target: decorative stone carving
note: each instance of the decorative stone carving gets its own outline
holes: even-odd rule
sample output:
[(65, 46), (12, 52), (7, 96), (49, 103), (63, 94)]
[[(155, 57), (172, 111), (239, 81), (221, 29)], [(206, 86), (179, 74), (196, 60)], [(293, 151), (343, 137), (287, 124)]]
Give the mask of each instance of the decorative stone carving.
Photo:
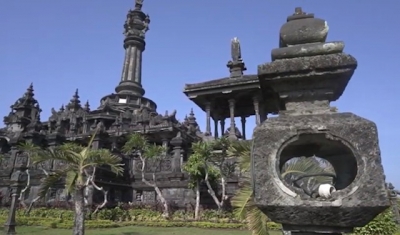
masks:
[(144, 39), (146, 33), (149, 29), (150, 20), (150, 16), (143, 13), (141, 10), (143, 4), (143, 0), (136, 0), (135, 9), (128, 12), (127, 18), (124, 25), (124, 32), (123, 32), (126, 37), (133, 36), (140, 37)]
[(16, 156), (15, 164), (14, 166), (16, 167), (27, 166), (28, 161), (28, 157), (29, 157), (27, 153), (23, 152), (18, 152)]
[(154, 191), (143, 191), (143, 201), (146, 202), (155, 202), (156, 200), (156, 195)]

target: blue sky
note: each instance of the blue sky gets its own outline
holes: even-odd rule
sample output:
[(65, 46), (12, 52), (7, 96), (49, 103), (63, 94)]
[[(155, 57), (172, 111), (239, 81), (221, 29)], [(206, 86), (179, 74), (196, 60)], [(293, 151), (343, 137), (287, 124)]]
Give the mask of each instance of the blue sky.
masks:
[[(359, 65), (343, 96), (335, 105), (342, 111), (350, 111), (376, 122), (378, 126), (383, 162), (388, 180), (400, 187), (399, 126), (400, 107), (397, 96), (400, 92), (400, 36), (398, 32), (400, 5), (399, 1), (387, 1), (383, 4), (378, 1), (318, 1), (312, 0), (306, 1), (216, 0), (185, 0), (163, 1), (145, 0), (143, 10), (151, 16), (150, 30), (147, 34), (147, 45), (143, 61), (143, 83), (147, 96), (157, 102), (159, 113), (176, 109), (181, 120), (193, 108), (204, 131), (205, 116), (182, 92), (185, 83), (194, 83), (224, 77), (229, 74), (226, 64), (230, 57), (230, 39), (236, 36), (240, 39), (243, 57), (248, 69), (247, 74), (256, 73), (257, 65), (270, 61), (270, 50), (278, 46), (278, 33), (287, 16), (293, 13), (295, 7), (300, 6), (306, 11), (326, 20), (330, 27), (328, 41), (343, 40), (346, 44), (345, 51), (357, 58)], [(134, 0), (98, 0), (94, 1), (70, 0), (14, 0), (10, 1), (0, 1), (1, 28), (0, 47), (0, 73), (1, 83), (0, 102), (0, 115), (4, 117), (9, 111), (9, 106), (24, 93), (29, 84), (33, 81), (37, 98), (43, 110), (42, 120), (47, 120), (52, 107), (57, 109), (68, 102), (78, 87), (82, 101), (89, 100), (92, 108), (98, 107), (100, 98), (113, 92), (120, 78), (124, 53), (122, 45), (123, 37), (123, 25), (127, 12), (134, 4)], [(254, 119), (249, 119), (247, 136), (251, 136)]]

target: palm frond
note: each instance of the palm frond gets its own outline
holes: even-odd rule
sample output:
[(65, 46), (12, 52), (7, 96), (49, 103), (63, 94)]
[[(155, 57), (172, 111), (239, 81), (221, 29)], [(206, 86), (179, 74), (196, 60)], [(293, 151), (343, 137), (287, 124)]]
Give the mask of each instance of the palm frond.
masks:
[(68, 193), (73, 193), (75, 190), (76, 183), (78, 176), (78, 175), (77, 171), (72, 170), (68, 170), (70, 171), (67, 171), (65, 181), (65, 186)]
[[(251, 185), (249, 181), (244, 181), (243, 184), (237, 193), (232, 199), (232, 205), (235, 207), (234, 212), (237, 217), (242, 219), (246, 219), (249, 228), (252, 232), (252, 235), (269, 235), (267, 224), (268, 218), (254, 203), (253, 191)], [(247, 141), (232, 141), (227, 151), (228, 156), (235, 157), (239, 158), (239, 165), (242, 172), (247, 173), (251, 170), (251, 142)]]
[(286, 162), (282, 168), (281, 175), (284, 179), (284, 177), (289, 174), (308, 175), (313, 174), (311, 175), (316, 175), (321, 174), (321, 176), (312, 176), (320, 183), (328, 183), (332, 184), (334, 179), (332, 177), (324, 176), (323, 173), (329, 173), (335, 176), (335, 173), (332, 168), (328, 167), (328, 163), (318, 158), (314, 157), (302, 157), (298, 158), (294, 158)]
[(249, 141), (236, 141), (232, 142), (228, 149), (227, 154), (231, 157), (235, 157), (239, 158), (239, 166), (242, 172), (246, 172), (250, 170), (251, 162), (251, 142)]
[(234, 215), (242, 220), (246, 219), (247, 216), (249, 211), (249, 207), (253, 204), (251, 202), (253, 199), (253, 192), (250, 184), (247, 184), (242, 186), (231, 200), (232, 205), (235, 209), (234, 210)]
[(84, 159), (83, 160), (88, 158), (89, 156), (89, 152), (91, 151), (93, 142), (95, 137), (96, 136), (99, 129), (100, 128), (96, 128), (95, 132), (94, 132), (89, 141), (86, 147), (82, 149), (79, 153), (80, 153), (80, 158)]
[(53, 160), (57, 160), (70, 164), (76, 164), (78, 163), (77, 159), (69, 154), (60, 147), (61, 148), (56, 147), (58, 148), (50, 148), (37, 152), (33, 157), (33, 164), (38, 164), (46, 161)]
[(84, 148), (84, 147), (76, 143), (70, 142), (68, 142), (58, 147), (59, 150), (64, 151), (68, 151), (81, 152)]
[(247, 217), (249, 229), (252, 231), (252, 235), (269, 235), (267, 224), (268, 221), (268, 217), (260, 210), (255, 206), (250, 206)]
[(113, 154), (107, 149), (101, 149), (97, 150), (92, 150), (88, 153), (88, 157), (84, 160), (84, 164), (83, 168), (91, 167), (95, 167), (105, 165), (110, 167), (112, 172), (118, 175), (122, 174), (124, 170), (123, 168), (122, 159), (118, 156)]
[(38, 146), (30, 142), (24, 142), (22, 143), (21, 143), (17, 146), (18, 150), (26, 152), (31, 155), (32, 154), (34, 154), (42, 150), (41, 149), (39, 146)]
[(41, 198), (45, 198), (47, 193), (48, 193), (50, 188), (51, 188), (57, 183), (64, 177), (65, 177), (67, 172), (65, 168), (64, 170), (58, 170), (54, 172), (53, 172), (48, 176), (44, 178), (42, 184), (41, 184), (39, 189), (38, 196)]

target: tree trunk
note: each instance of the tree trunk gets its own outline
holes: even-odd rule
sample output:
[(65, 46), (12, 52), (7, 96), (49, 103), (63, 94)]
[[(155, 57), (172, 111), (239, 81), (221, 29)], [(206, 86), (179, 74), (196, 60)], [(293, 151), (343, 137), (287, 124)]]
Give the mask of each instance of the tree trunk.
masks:
[(226, 194), (226, 184), (225, 177), (221, 177), (221, 183), (222, 193), (220, 205), (222, 209), (225, 205), (225, 201), (229, 198), (228, 197)]
[(196, 198), (195, 215), (195, 220), (198, 220), (199, 218), (200, 201), (200, 180), (197, 180), (196, 185)]
[(76, 190), (74, 194), (74, 199), (75, 211), (74, 220), (73, 235), (84, 235), (85, 233), (85, 214), (84, 195), (84, 188), (80, 188)]
[(153, 183), (152, 183), (145, 179), (144, 168), (144, 167), (145, 164), (143, 160), (142, 173), (142, 182), (151, 187), (153, 187), (158, 197), (163, 205), (164, 209), (163, 216), (168, 219), (170, 216), (169, 212), (169, 208), (168, 204), (166, 200), (163, 196), (161, 191), (157, 185), (156, 182), (155, 175), (153, 172)]
[(169, 211), (169, 207), (167, 202), (165, 198), (163, 196), (161, 191), (158, 186), (157, 187), (154, 183), (154, 188), (157, 194), (157, 195), (160, 199), (161, 203), (162, 203), (164, 208), (164, 212), (163, 214), (164, 218), (169, 219), (170, 217)]
[(208, 192), (213, 199), (216, 204), (218, 208), (218, 211), (221, 211), (222, 207), (221, 208), (221, 204), (215, 193), (215, 191), (213, 190), (211, 185), (208, 179), (208, 172), (206, 172), (205, 178), (205, 182), (207, 186), (208, 190)]
[(160, 200), (163, 205), (164, 209), (163, 217), (169, 219), (170, 217), (168, 204), (167, 202), (163, 196), (161, 191), (158, 187), (156, 183), (156, 177), (155, 173), (152, 174), (153, 182), (154, 183), (152, 183), (145, 179), (146, 160), (146, 159), (141, 156), (143, 155), (141, 155), (139, 156), (142, 162), (142, 170), (141, 168), (142, 182), (143, 182), (147, 185), (154, 188), (155, 191)]

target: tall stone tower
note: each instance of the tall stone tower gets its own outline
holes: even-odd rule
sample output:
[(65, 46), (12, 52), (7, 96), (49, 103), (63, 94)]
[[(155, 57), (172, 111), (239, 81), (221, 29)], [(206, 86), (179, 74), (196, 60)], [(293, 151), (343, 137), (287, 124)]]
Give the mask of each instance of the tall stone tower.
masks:
[(102, 104), (106, 101), (108, 101), (115, 105), (125, 107), (129, 107), (132, 109), (137, 109), (141, 107), (145, 107), (151, 111), (156, 111), (156, 104), (151, 100), (144, 97), (145, 91), (142, 86), (142, 55), (145, 49), (146, 44), (145, 39), (146, 32), (149, 31), (150, 17), (142, 11), (143, 0), (136, 0), (134, 9), (129, 11), (124, 26), (124, 34), (125, 36), (123, 45), (125, 50), (125, 55), (122, 72), (121, 79), (118, 85), (115, 89), (116, 94), (107, 95), (101, 99)]

